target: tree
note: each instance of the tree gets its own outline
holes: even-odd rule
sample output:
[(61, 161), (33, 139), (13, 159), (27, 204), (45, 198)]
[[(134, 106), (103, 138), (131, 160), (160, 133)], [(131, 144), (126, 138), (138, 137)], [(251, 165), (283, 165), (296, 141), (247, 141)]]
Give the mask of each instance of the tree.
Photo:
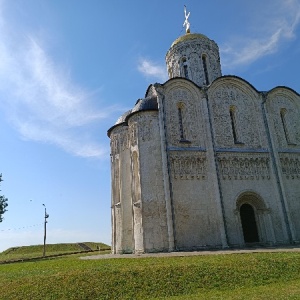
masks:
[[(8, 206), (7, 201), (8, 199), (4, 197), (6, 196), (0, 195), (0, 224), (3, 220), (3, 214), (7, 211), (6, 208)], [(0, 185), (3, 180), (2, 179), (2, 174), (0, 174)]]

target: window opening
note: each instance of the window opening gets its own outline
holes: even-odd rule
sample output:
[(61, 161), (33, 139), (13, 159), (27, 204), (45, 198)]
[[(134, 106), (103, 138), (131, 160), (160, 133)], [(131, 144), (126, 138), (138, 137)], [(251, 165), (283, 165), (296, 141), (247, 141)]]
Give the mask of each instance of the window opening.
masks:
[(184, 70), (184, 74), (185, 78), (189, 79), (187, 78), (189, 78), (187, 65), (185, 65), (183, 66)]
[(208, 85), (209, 85), (208, 71), (207, 66), (207, 59), (205, 55), (202, 55), (202, 61), (205, 77), (205, 84)]
[(183, 121), (182, 114), (183, 104), (181, 103), (179, 103), (178, 108), (178, 114), (179, 124), (180, 140), (181, 143), (190, 143), (190, 141), (186, 140), (184, 136)]
[(237, 144), (242, 144), (238, 139), (237, 129), (236, 122), (236, 118), (235, 113), (236, 115), (236, 111), (235, 107), (231, 107), (230, 110), (230, 115), (232, 131), (233, 136), (234, 140), (234, 143)]
[(183, 75), (185, 78), (189, 79), (188, 66), (186, 60), (186, 58), (183, 58), (182, 61)]
[(288, 127), (286, 121), (286, 109), (281, 109), (280, 114), (282, 124), (284, 131), (285, 137), (287, 144), (291, 145), (295, 145), (291, 140), (289, 133)]

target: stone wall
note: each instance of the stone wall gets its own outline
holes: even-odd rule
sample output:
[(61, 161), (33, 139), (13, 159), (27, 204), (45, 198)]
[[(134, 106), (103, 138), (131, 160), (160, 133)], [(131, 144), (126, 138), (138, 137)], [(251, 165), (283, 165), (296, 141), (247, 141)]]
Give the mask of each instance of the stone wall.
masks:
[(195, 249), (200, 249), (208, 247), (222, 247), (223, 242), (221, 237), (222, 233), (222, 218), (218, 201), (218, 191), (216, 187), (216, 171), (211, 163), (213, 157), (209, 151), (213, 148), (210, 144), (210, 134), (207, 122), (208, 120), (205, 95), (192, 84), (186, 81), (178, 80), (174, 80), (165, 86), (163, 107), (164, 115), (167, 147), (172, 200), (175, 244), (176, 249), (180, 250)]
[(278, 178), (282, 188), (282, 201), (286, 211), (286, 221), (290, 223), (291, 238), (295, 242), (300, 242), (300, 221), (299, 217), (300, 207), (300, 96), (290, 89), (282, 87), (278, 87), (270, 91), (267, 95), (265, 104), (267, 113), (271, 139), (274, 150), (274, 157), (277, 166)]
[(144, 236), (143, 239), (143, 243), (144, 251), (149, 252), (164, 251), (168, 251), (168, 240), (166, 214), (166, 206), (163, 182), (162, 155), (159, 130), (158, 113), (157, 111), (151, 111), (147, 112), (143, 112), (133, 115), (129, 120), (130, 127), (135, 122), (138, 129), (137, 138), (139, 157), (139, 174), (135, 175), (140, 177), (140, 187), (135, 187), (140, 189), (140, 199), (133, 203), (135, 214), (140, 212), (141, 216), (142, 228)]

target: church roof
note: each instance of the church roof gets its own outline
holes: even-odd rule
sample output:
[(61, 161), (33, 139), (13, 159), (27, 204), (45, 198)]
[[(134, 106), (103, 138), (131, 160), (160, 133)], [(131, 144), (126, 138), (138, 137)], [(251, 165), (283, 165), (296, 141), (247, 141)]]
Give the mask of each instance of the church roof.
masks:
[(133, 109), (132, 108), (132, 113), (140, 111), (151, 110), (158, 110), (157, 96), (150, 96), (143, 99), (138, 99)]
[(129, 117), (134, 114), (143, 111), (149, 111), (158, 110), (157, 96), (150, 96), (143, 99), (138, 99), (133, 109), (129, 110), (119, 117), (115, 124), (108, 130), (108, 136), (110, 136), (110, 134), (111, 130), (119, 125), (126, 123)]
[(127, 111), (122, 115), (119, 117), (115, 124), (116, 125), (118, 125), (125, 122), (126, 118), (131, 112), (133, 110), (129, 110)]
[(202, 34), (196, 33), (186, 33), (185, 35), (181, 36), (174, 41), (171, 46), (171, 48), (177, 44), (185, 41), (196, 39), (206, 39), (211, 40), (208, 37)]

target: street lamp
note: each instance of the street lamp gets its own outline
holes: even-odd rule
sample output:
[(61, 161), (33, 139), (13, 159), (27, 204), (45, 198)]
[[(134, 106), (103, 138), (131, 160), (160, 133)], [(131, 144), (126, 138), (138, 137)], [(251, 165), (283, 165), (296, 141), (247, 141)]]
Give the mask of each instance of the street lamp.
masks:
[(47, 214), (46, 209), (46, 208), (45, 204), (41, 204), (45, 207), (44, 222), (44, 238), (43, 257), (45, 257), (46, 249), (46, 229), (47, 219), (49, 216), (49, 214)]

